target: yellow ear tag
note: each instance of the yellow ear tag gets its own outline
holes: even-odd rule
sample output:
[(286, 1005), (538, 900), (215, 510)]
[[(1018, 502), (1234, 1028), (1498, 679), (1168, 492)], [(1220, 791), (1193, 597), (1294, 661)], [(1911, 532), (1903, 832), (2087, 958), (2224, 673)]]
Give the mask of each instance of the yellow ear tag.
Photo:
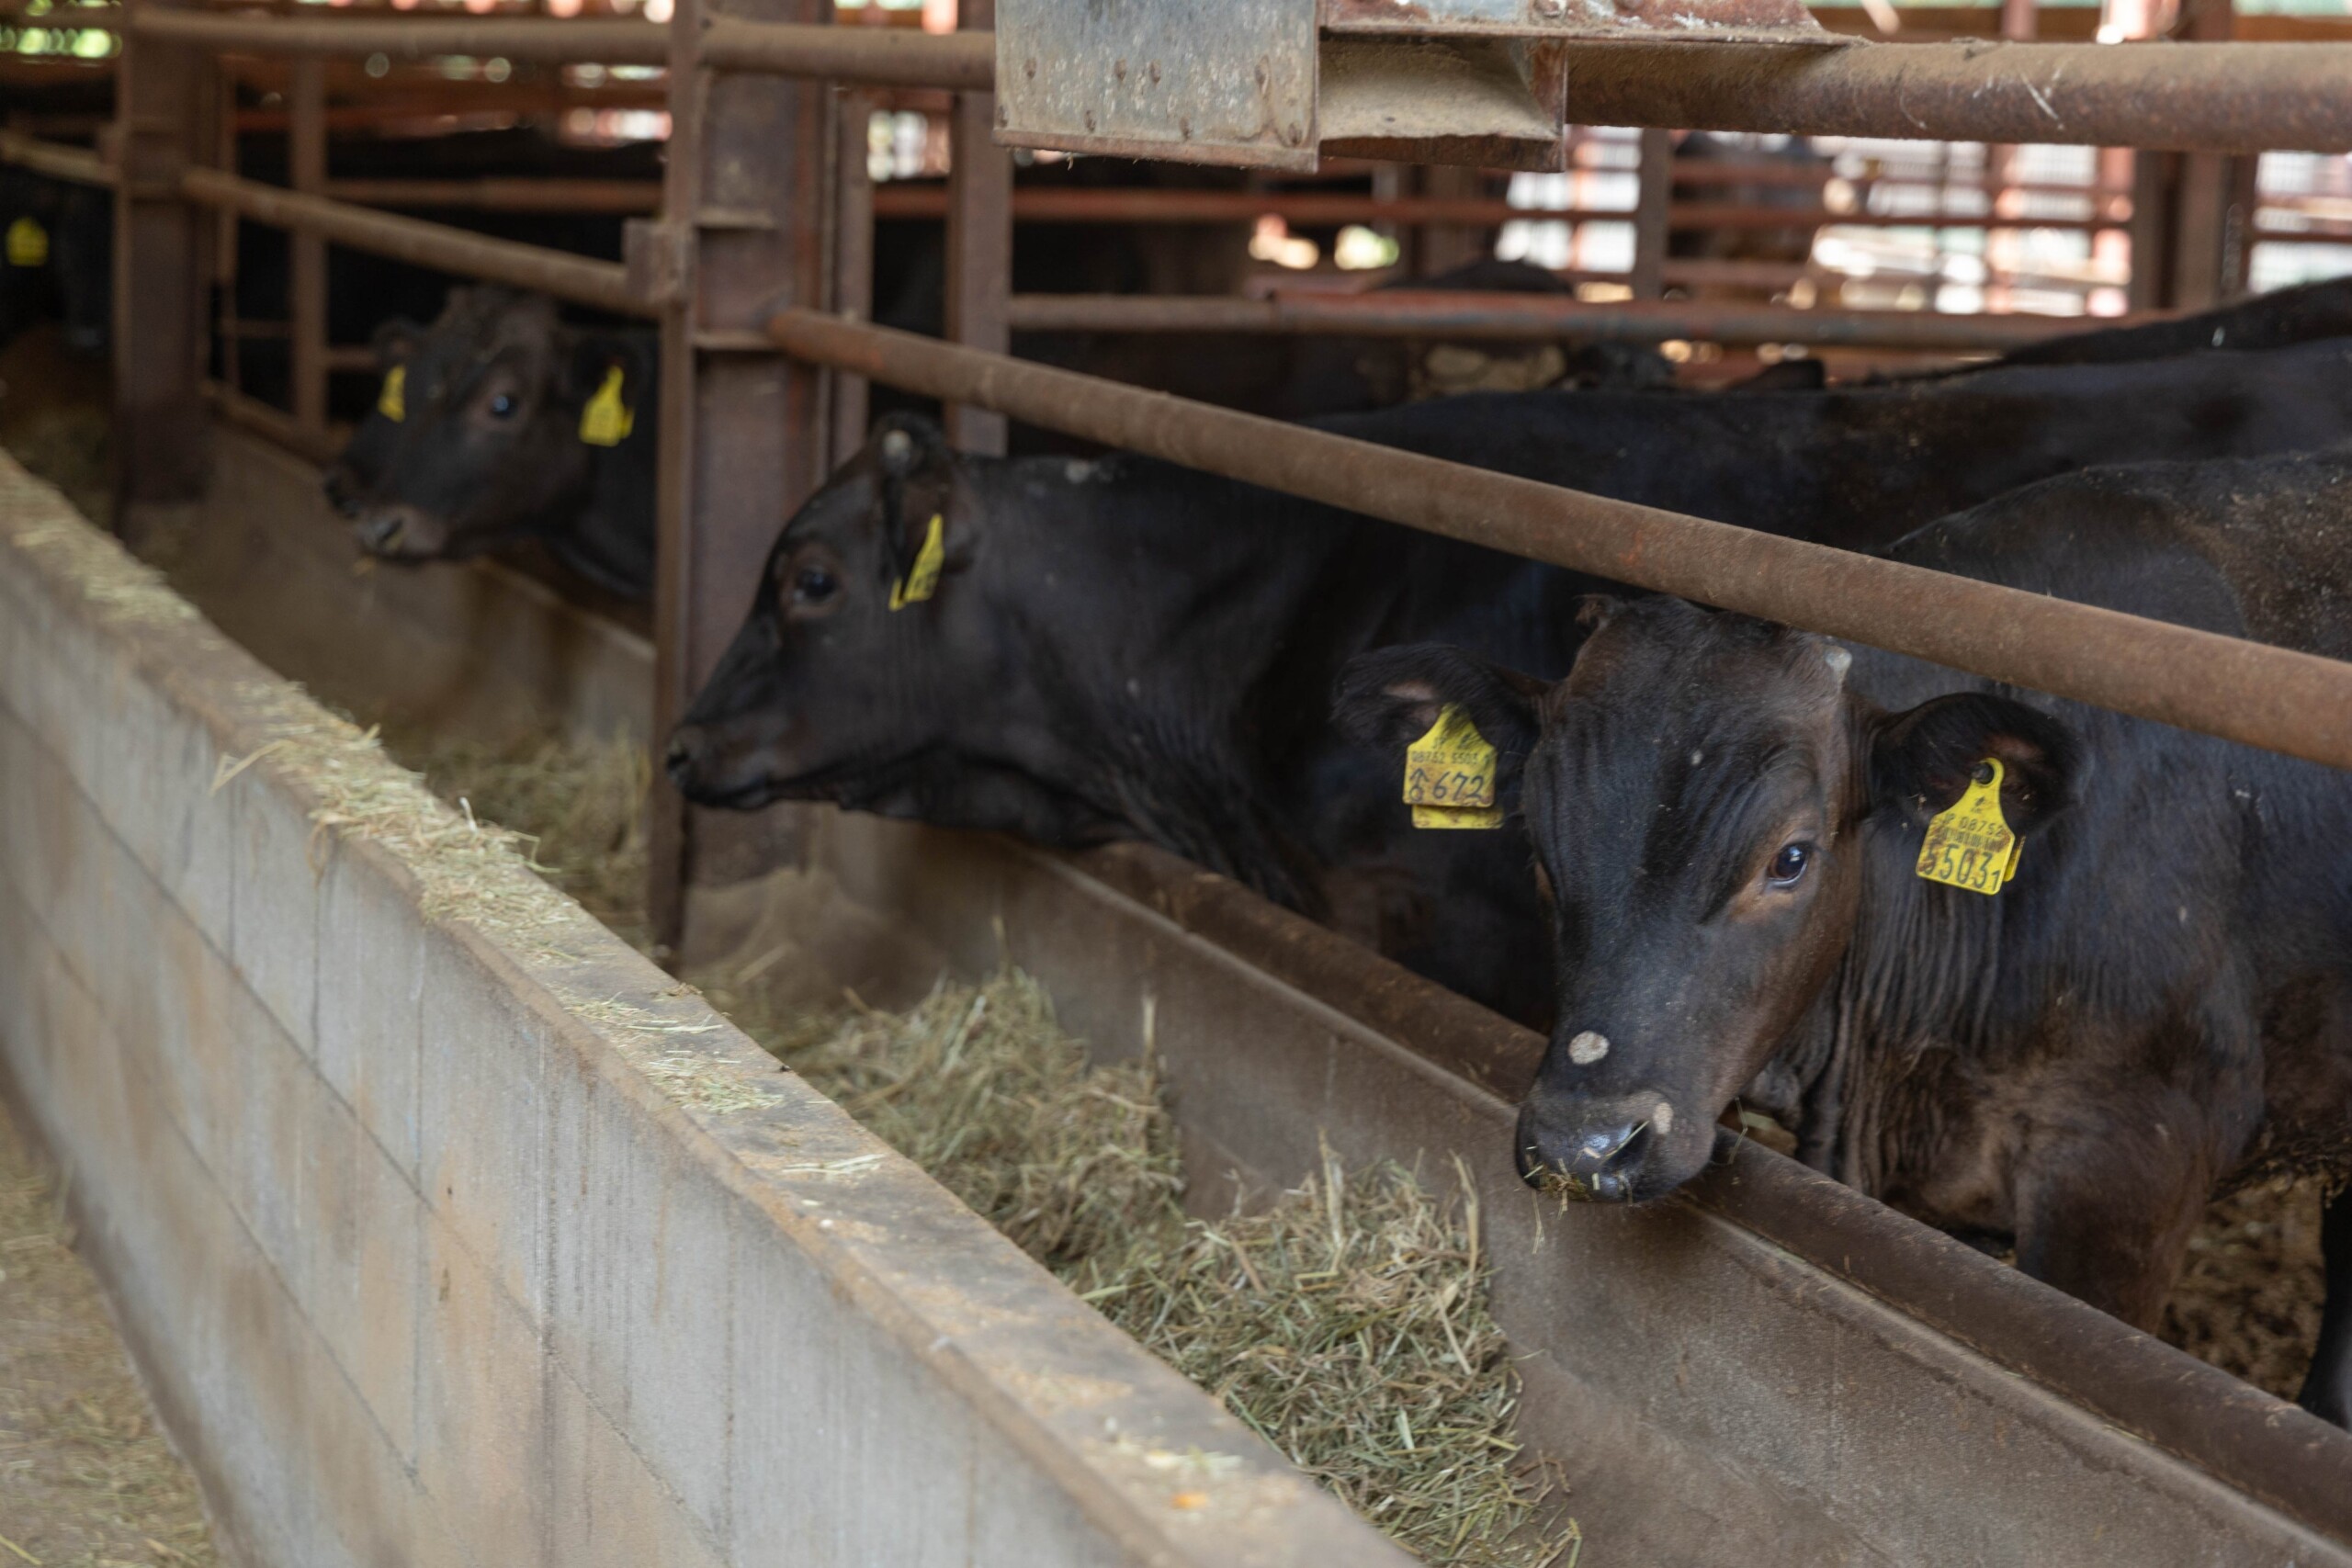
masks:
[(1990, 776), (1972, 782), (1958, 801), (1931, 819), (1916, 868), (1917, 874), (1925, 879), (1990, 896), (1996, 895), (2015, 874), (2022, 841), (2007, 826), (2001, 811), (1999, 792), (2005, 768), (1998, 760), (1986, 758), (1980, 764)]
[(394, 423), (404, 422), (404, 398), (405, 365), (395, 365), (388, 370), (383, 380), (376, 407), (379, 413)]
[(6, 230), (5, 242), (6, 261), (12, 266), (31, 268), (46, 265), (50, 253), (50, 238), (46, 231), (35, 219), (28, 215), (18, 217)]
[(925, 539), (906, 579), (893, 585), (888, 608), (895, 612), (912, 604), (927, 601), (933, 596), (944, 568), (944, 514), (934, 513), (930, 520)]
[(1505, 816), (1496, 804), (1496, 750), (1480, 734), (1468, 715), (1457, 705), (1445, 705), (1434, 725), (1408, 749), (1402, 799), (1412, 807), (1415, 828), (1449, 829), (1500, 828)]
[(582, 443), (602, 446), (617, 446), (633, 430), (633, 411), (623, 400), (625, 375), (621, 366), (608, 367), (602, 385), (583, 409), (578, 434)]

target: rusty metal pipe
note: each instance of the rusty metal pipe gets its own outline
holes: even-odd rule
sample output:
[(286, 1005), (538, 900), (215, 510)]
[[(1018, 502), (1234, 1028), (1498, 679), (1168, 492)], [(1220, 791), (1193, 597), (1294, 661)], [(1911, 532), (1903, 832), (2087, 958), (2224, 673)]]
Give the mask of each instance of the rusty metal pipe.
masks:
[(2336, 767), (2352, 769), (2352, 665), (1548, 485), (801, 310), (773, 314), (764, 331), (786, 353), (948, 400), (977, 403), (1035, 424), (1532, 559), (1854, 640), (1989, 677)]
[(992, 89), (995, 54), (992, 32), (973, 31), (939, 35), (881, 28), (752, 21), (735, 17), (713, 17), (701, 36), (701, 59), (716, 68), (827, 78), (841, 85), (933, 87), (959, 91), (989, 92)]
[(74, 183), (109, 187), (118, 184), (115, 173), (96, 152), (35, 138), (6, 130), (0, 130), (0, 163), (15, 164), (54, 178)]
[(1630, 126), (2024, 143), (2059, 143), (2236, 152), (2352, 151), (2352, 43), (2134, 42), (2116, 45), (2016, 42), (1869, 44), (1816, 51), (1736, 42), (1695, 44), (1608, 40), (1566, 42), (1570, 101), (1580, 122)]
[[(1354, 296), (1279, 293), (1269, 299), (1156, 296), (1027, 295), (1013, 297), (1011, 315), (1014, 327), (1026, 331), (1276, 333), (1443, 338), (1464, 341), (1577, 341), (1654, 344), (1680, 338), (1734, 344), (1790, 343), (1996, 353), (2086, 330), (2080, 319), (2018, 316), (1962, 316), (1905, 311), (1824, 311), (1697, 303), (1589, 303), (1567, 297), (1384, 288)], [(2129, 324), (2101, 318), (2099, 325)]]
[(660, 209), (661, 186), (657, 180), (488, 177), (451, 179), (405, 178), (330, 179), (324, 194), (336, 199), (367, 206), (589, 213), (648, 213)]
[(628, 289), (625, 266), (540, 247), (474, 234), (444, 225), (388, 214), (322, 197), (300, 195), (209, 169), (187, 167), (179, 177), (180, 193), (190, 201), (235, 211), (247, 218), (405, 262), (544, 292), (582, 304), (625, 314), (648, 317), (657, 312)]
[(499, 57), (537, 62), (665, 64), (669, 58), (667, 28), (639, 21), (524, 18), (358, 20), (281, 17), (252, 17), (141, 6), (129, 13), (124, 30), (132, 38), (216, 51), (282, 56), (363, 57), (379, 53), (399, 62), (443, 56)]

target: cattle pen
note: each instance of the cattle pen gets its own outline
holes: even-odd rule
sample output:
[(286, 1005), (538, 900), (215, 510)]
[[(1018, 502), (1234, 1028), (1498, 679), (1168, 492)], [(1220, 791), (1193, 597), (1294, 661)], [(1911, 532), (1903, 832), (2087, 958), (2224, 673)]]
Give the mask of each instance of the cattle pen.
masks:
[[(92, 150), (0, 129), (0, 162), (114, 192), (117, 524), (193, 516), (231, 542), (199, 614), (0, 462), (0, 1075), (60, 1165), (131, 1348), (238, 1562), (1384, 1563), (1404, 1554), (663, 973), (522, 873), (487, 872), (348, 727), (281, 677), (355, 711), (501, 706), (655, 744), (720, 662), (782, 519), (865, 443), (874, 385), (938, 399), (958, 448), (1002, 454), (1010, 421), (2326, 765), (2352, 769), (2352, 670), (2340, 663), (1478, 469), (1014, 357), (1016, 331), (1801, 345), (1984, 355), (2042, 341), (2071, 322), (1668, 299), (1665, 233), (1678, 220), (1667, 130), (2137, 148), (2177, 156), (2170, 220), (2218, 276), (2232, 166), (2265, 151), (2352, 152), (2352, 41), (1863, 41), (1753, 4), (1700, 5), (1689, 36), (1645, 38), (1642, 7), (1577, 28), (1553, 6), (1308, 5), (1306, 49), (1445, 49), (1505, 35), (1555, 70), (1574, 120), (1644, 133), (1629, 298), (1280, 291), (1261, 298), (1014, 293), (1015, 225), (1120, 218), (1173, 225), (1267, 212), (1438, 230), (1523, 213), (1475, 195), (1016, 192), (1009, 145), (1301, 168), (1323, 155), (1439, 167), (1536, 157), (1524, 118), (1467, 129), (1379, 73), (1414, 133), (1366, 132), (1363, 109), (1260, 68), (1264, 116), (1205, 151), (1145, 96), (1170, 61), (1072, 42), (1069, 6), (964, 0), (956, 32), (846, 27), (813, 0), (679, 0), (669, 20), (251, 11), (139, 0), (73, 19), (120, 37), (114, 116)], [(2352, 1562), (2352, 1437), (1727, 1130), (1719, 1165), (1680, 1197), (1636, 1210), (1556, 1206), (1523, 1190), (1508, 1145), (1544, 1040), (1223, 879), (1137, 844), (1067, 853), (808, 806), (739, 818), (691, 807), (656, 775), (650, 800), (647, 906), (657, 941), (676, 951), (715, 889), (789, 866), (831, 891), (775, 928), (810, 952), (862, 921), (971, 976), (1016, 963), (1098, 1053), (1159, 1063), (1189, 1164), (1260, 1195), (1295, 1187), (1322, 1158), (1464, 1161), (1523, 1394), (1517, 1438), (1561, 1474), (1591, 1562)], [(659, 332), (661, 446), (650, 637), (616, 627), (495, 567), (386, 584), (332, 556), (310, 461), (332, 457), (329, 246), (533, 290)], [(387, 57), (661, 67), (669, 128), (662, 179), (466, 186), (330, 175), (328, 64)], [(289, 234), (287, 407), (249, 396), (212, 351), (237, 220)], [(876, 220), (936, 215), (946, 233), (941, 336), (879, 326), (869, 289)], [(942, 94), (956, 153), (940, 191), (876, 187), (862, 158), (875, 94)], [(630, 216), (617, 261), (499, 239), (388, 209), (543, 203)], [(223, 55), (283, 67), (286, 183), (240, 175)]]

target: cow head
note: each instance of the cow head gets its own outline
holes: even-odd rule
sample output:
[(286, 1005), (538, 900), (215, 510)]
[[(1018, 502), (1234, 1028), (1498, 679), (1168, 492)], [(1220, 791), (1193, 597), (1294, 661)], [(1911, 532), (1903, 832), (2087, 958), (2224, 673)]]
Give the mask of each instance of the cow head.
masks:
[[(1639, 1201), (1665, 1195), (1698, 1173), (1710, 1157), (1715, 1120), (1788, 1039), (1820, 997), (1853, 939), (1865, 878), (1911, 877), (1927, 820), (1957, 801), (1984, 757), (2003, 761), (2002, 806), (2011, 829), (2030, 835), (2066, 804), (2074, 747), (2067, 731), (2049, 716), (2007, 698), (1969, 691), (1890, 714), (1848, 688), (1849, 652), (1824, 637), (1665, 599), (1623, 605), (1604, 599), (1587, 609), (1593, 631), (1567, 678), (1549, 689), (1449, 649), (1399, 648), (1363, 657), (1341, 678), (1340, 717), (1355, 732), (1399, 745), (1434, 723), (1442, 704), (1462, 704), (1498, 749), (1503, 772), (1521, 767), (1518, 801), (1552, 902), (1558, 1010), (1553, 1040), (1518, 1121), (1517, 1160), (1525, 1179), (1582, 1198)], [(1981, 900), (1984, 895), (1924, 885), (1925, 896)]]
[[(976, 547), (972, 502), (957, 458), (935, 425), (913, 416), (893, 416), (879, 423), (868, 445), (790, 518), (770, 553), (751, 613), (672, 739), (669, 773), (687, 798), (707, 805), (750, 809), (781, 798), (846, 798), (941, 743), (967, 691), (984, 682), (989, 661), (981, 647), (947, 660), (925, 645), (940, 638), (943, 620), (956, 617), (959, 582)], [(924, 559), (936, 518), (938, 542), (931, 562)]]
[(592, 488), (598, 448), (582, 440), (582, 412), (616, 369), (621, 373), (626, 400), (640, 396), (650, 384), (652, 366), (640, 340), (627, 334), (582, 331), (562, 325), (553, 300), (496, 287), (454, 289), (441, 317), (422, 334), (397, 325), (378, 343), (384, 370), (401, 376), (397, 401), (387, 395), (356, 434), (344, 462), (344, 501), (361, 547), (379, 558), (406, 561), (462, 558), (562, 526), (578, 514)]
[[(413, 320), (399, 316), (379, 324), (371, 340), (379, 380), (378, 397), (322, 479), (327, 501), (339, 514), (356, 520), (362, 502), (398, 449), (405, 421), (403, 387), (409, 362), (428, 329)], [(389, 410), (402, 414), (397, 420)]]

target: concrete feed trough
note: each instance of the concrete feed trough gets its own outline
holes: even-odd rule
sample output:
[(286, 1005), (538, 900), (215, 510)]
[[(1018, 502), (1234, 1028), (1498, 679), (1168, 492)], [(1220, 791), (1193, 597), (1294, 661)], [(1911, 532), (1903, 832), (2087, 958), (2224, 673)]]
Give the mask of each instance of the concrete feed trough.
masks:
[(161, 1410), (203, 1481), (232, 1561), (310, 1568), (336, 1563), (1370, 1563), (1407, 1560), (933, 1185), (516, 863), (491, 855), (363, 740), (236, 649), (3, 457), (0, 461), (0, 1043), (14, 1088), (55, 1156)]
[[(385, 1519), (390, 1561), (579, 1550), (610, 1561), (1379, 1562), (1398, 1557), (946, 1200), (568, 908), (536, 894), (475, 915), (435, 899), (430, 857), (311, 819), (336, 799), (299, 745), (262, 753), (299, 704), (18, 480), (0, 496), (6, 840), (0, 841), (0, 1044), (39, 1123), (68, 1160), (130, 1330), (219, 1504), (266, 1562), (367, 1559), (341, 1522), (292, 1541), (287, 1519)], [(1509, 1168), (1510, 1095), (1532, 1066), (1533, 1037), (1204, 874), (1131, 846), (1073, 858), (847, 815), (775, 813), (774, 831), (871, 921), (977, 972), (1009, 955), (1048, 984), (1068, 1023), (1103, 1051), (1160, 1056), (1197, 1187), (1289, 1185), (1328, 1141), (1350, 1163), (1464, 1155), (1480, 1190), (1497, 1311), (1527, 1380), (1521, 1436), (1566, 1474), (1590, 1561), (1728, 1564), (2071, 1562), (2352, 1564), (2352, 1438), (1776, 1156), (1743, 1145), (1687, 1197), (1637, 1212), (1539, 1204)], [(175, 572), (215, 618), (356, 713), (419, 715), (449, 702), (456, 662), (402, 657), (502, 627), (462, 705), (594, 732), (649, 690), (642, 651), (492, 570), (356, 578), (308, 469), (233, 435), (222, 440), (216, 499)], [(1171, 1512), (1167, 1474), (1193, 1445), (1245, 1456), (1212, 1510)], [(362, 1376), (388, 1335), (408, 1393), (384, 1416)], [(414, 1043), (357, 1049), (350, 1023), (415, 1019)], [(244, 918), (282, 897), (301, 921), (273, 946)], [(129, 919), (84, 906), (136, 897)]]

